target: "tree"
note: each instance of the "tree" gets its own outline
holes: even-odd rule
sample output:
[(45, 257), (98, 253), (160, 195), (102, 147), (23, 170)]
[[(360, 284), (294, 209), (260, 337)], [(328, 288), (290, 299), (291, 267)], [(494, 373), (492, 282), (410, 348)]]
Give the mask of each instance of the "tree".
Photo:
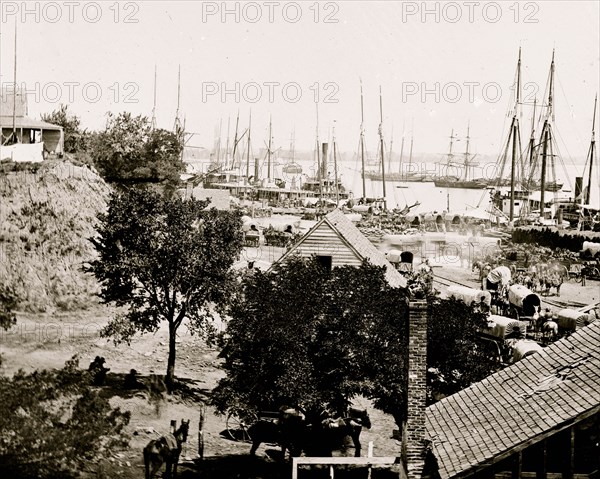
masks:
[[(373, 399), (376, 407), (393, 415), (398, 425), (402, 425), (406, 415), (408, 330), (408, 291), (390, 287), (385, 278), (385, 269), (365, 263), (360, 267), (338, 267), (328, 272), (315, 261), (293, 258), (284, 264), (278, 264), (268, 273), (257, 272), (244, 280), (242, 291), (232, 310), (224, 349), (226, 376), (213, 392), (213, 402), (218, 411), (242, 413), (289, 404), (300, 404), (306, 407), (325, 406), (336, 412), (343, 411), (353, 397), (360, 394)], [(486, 376), (493, 370), (494, 364), (479, 344), (477, 332), (485, 320), (484, 316), (462, 302), (445, 300), (430, 295), (428, 331), (428, 382), (432, 397), (438, 393), (451, 394)]]
[[(18, 303), (18, 297), (13, 288), (8, 285), (0, 284), (0, 328), (7, 330), (16, 324), (17, 320), (14, 311)], [(2, 363), (2, 356), (0, 353), (0, 366)]]
[(370, 375), (374, 369), (372, 358), (378, 324), (394, 324), (403, 322), (405, 304), (403, 291), (391, 288), (385, 281), (385, 269), (365, 263), (360, 267), (341, 267), (329, 272), (315, 261), (292, 258), (286, 263), (278, 264), (268, 273), (257, 272), (243, 281), (242, 292), (230, 312), (231, 316), (227, 331), (228, 336), (224, 350), (227, 374), (213, 392), (213, 402), (220, 412), (244, 412), (276, 407), (286, 404), (299, 404), (307, 408), (326, 406), (337, 412), (344, 411), (350, 400), (358, 394), (369, 395), (371, 390)]
[(210, 201), (170, 199), (152, 191), (131, 189), (122, 193), (114, 193), (109, 202), (108, 212), (99, 217), (100, 224), (97, 238), (91, 239), (100, 257), (86, 269), (94, 274), (102, 286), (100, 295), (105, 302), (128, 307), (127, 312), (116, 316), (100, 333), (105, 337), (113, 337), (116, 342), (129, 341), (137, 333), (156, 332), (163, 321), (169, 325), (169, 348), (166, 381), (169, 390), (173, 390), (176, 352), (176, 334), (183, 321), (187, 319), (191, 331), (207, 334), (211, 332), (210, 323), (213, 314), (223, 311), (229, 302), (235, 283), (231, 266), (239, 256), (242, 246), (241, 217), (239, 213), (206, 208)]
[(80, 124), (80, 119), (75, 115), (68, 112), (68, 105), (61, 104), (59, 109), (47, 114), (42, 114), (42, 120), (49, 123), (61, 126), (63, 128), (64, 140), (64, 151), (68, 153), (81, 153), (87, 151), (89, 144), (89, 135), (87, 130), (82, 130)]
[(181, 157), (184, 143), (182, 131), (172, 132), (161, 129), (152, 129), (150, 120), (146, 117), (140, 116), (135, 117), (128, 113), (122, 113), (115, 116), (109, 112), (107, 124), (104, 130), (96, 135), (93, 144), (92, 155), (96, 165), (105, 179), (111, 182), (146, 183), (161, 182), (167, 185), (172, 189), (179, 181), (179, 174), (185, 171), (185, 165)]
[(89, 372), (78, 369), (78, 360), (76, 356), (65, 364), (64, 369), (36, 371), (30, 374), (19, 371), (12, 378), (0, 377), (0, 477), (41, 478), (74, 478), (90, 461), (108, 456), (114, 446), (122, 442), (121, 431), (129, 423), (130, 413), (111, 408), (107, 398), (103, 397), (89, 385)]
[(16, 324), (16, 317), (13, 310), (16, 308), (18, 301), (17, 295), (11, 286), (0, 284), (0, 327), (7, 330)]
[(481, 340), (478, 332), (487, 326), (487, 314), (480, 311), (474, 307), (467, 306), (463, 301), (455, 299), (443, 300), (435, 296), (430, 296), (428, 303), (429, 308), (427, 360), (429, 370), (428, 379), (429, 401), (433, 402), (435, 397), (441, 397), (453, 394), (484, 378), (497, 370), (498, 364), (494, 356)]

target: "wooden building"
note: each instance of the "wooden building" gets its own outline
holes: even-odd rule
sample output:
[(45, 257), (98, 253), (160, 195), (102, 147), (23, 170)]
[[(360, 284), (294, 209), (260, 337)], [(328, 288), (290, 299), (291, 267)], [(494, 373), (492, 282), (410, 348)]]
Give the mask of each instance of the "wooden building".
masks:
[(407, 281), (385, 257), (360, 231), (346, 216), (341, 210), (335, 209), (320, 220), (294, 245), (281, 257), (279, 261), (284, 261), (292, 255), (298, 255), (308, 258), (313, 256), (325, 266), (329, 268), (345, 265), (360, 266), (365, 259), (374, 265), (386, 267), (386, 277), (390, 285), (394, 287), (407, 287)]
[(63, 127), (27, 117), (27, 94), (10, 92), (3, 89), (0, 93), (0, 129), (1, 133), (0, 160), (7, 159), (17, 162), (24, 161), (41, 162), (48, 155), (63, 155), (64, 136)]
[(426, 438), (429, 442), (428, 476), (442, 479), (467, 478), (558, 478), (577, 479), (598, 478), (600, 473), (600, 321), (590, 325), (507, 368), (427, 408), (425, 416)]

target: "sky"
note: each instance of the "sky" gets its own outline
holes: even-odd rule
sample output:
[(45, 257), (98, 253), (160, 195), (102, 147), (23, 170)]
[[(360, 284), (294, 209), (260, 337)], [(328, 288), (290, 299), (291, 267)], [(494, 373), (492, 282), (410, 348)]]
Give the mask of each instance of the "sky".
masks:
[(17, 27), (17, 84), (28, 90), (29, 117), (53, 111), (62, 103), (81, 118), (83, 126), (93, 130), (105, 127), (107, 111), (152, 115), (156, 67), (156, 118), (158, 127), (172, 129), (177, 112), (178, 69), (181, 68), (179, 114), (190, 134), (189, 144), (212, 149), (220, 125), (223, 145), (228, 131), (232, 139), (239, 111), (239, 135), (246, 130), (252, 114), (251, 140), (255, 151), (266, 144), (270, 117), (274, 147), (288, 148), (294, 135), (296, 148), (308, 150), (314, 147), (318, 127), (320, 141), (330, 141), (334, 130), (339, 150), (350, 152), (358, 150), (361, 115), (361, 82), (363, 91), (366, 148), (376, 150), (380, 117), (379, 88), (382, 94), (383, 132), (387, 146), (399, 150), (402, 136), (414, 138), (414, 151), (440, 155), (447, 151), (451, 131), (463, 142), (454, 147), (460, 151), (469, 125), (472, 151), (497, 156), (506, 137), (519, 47), (522, 51), (523, 100), (520, 116), (524, 138), (529, 136), (533, 98), (542, 103), (554, 48), (556, 79), (554, 104), (555, 128), (562, 154), (575, 159), (585, 157), (590, 139), (594, 98), (600, 85), (600, 1), (475, 2), (402, 2), (398, 1), (292, 2), (15, 2), (1, 2), (0, 81), (4, 87), (13, 83), (15, 23)]

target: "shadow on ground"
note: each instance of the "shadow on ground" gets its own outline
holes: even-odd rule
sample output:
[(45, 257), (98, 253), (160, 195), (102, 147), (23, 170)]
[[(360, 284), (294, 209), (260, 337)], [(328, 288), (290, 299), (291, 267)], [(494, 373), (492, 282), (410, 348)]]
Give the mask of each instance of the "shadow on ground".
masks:
[[(206, 458), (202, 461), (198, 461), (193, 465), (184, 463), (178, 472), (178, 478), (186, 479), (291, 479), (292, 471), (291, 461), (282, 462), (280, 458), (274, 459), (244, 455), (225, 455), (217, 457)], [(336, 466), (335, 473), (335, 479), (368, 479), (368, 467), (346, 466)], [(309, 469), (302, 466), (299, 471), (298, 479), (330, 479), (329, 468), (325, 466), (313, 466)], [(399, 476), (397, 472), (381, 468), (374, 468), (371, 475), (371, 479), (397, 479)]]

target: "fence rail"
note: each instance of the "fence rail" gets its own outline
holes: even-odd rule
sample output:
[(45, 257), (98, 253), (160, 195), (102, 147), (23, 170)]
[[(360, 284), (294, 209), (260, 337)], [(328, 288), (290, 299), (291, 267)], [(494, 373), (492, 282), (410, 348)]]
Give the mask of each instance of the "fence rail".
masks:
[(298, 479), (298, 466), (303, 465), (330, 465), (330, 478), (333, 478), (333, 466), (338, 465), (353, 465), (364, 466), (387, 465), (392, 465), (398, 462), (399, 458), (395, 457), (294, 457), (292, 467), (292, 479)]

